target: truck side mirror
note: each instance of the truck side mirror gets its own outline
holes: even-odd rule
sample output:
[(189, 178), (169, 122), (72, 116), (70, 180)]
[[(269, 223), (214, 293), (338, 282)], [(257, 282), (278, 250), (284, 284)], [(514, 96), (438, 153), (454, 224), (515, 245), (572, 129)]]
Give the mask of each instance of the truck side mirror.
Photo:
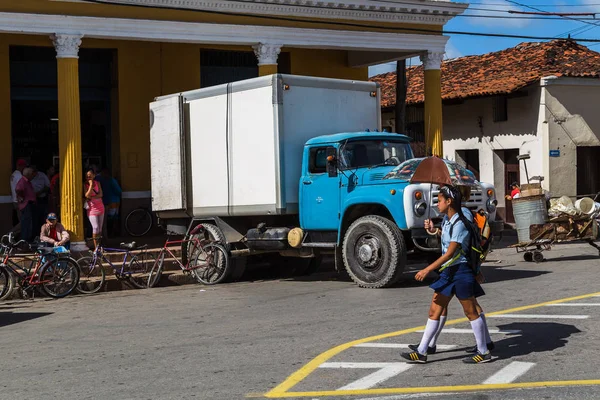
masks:
[(337, 171), (337, 162), (336, 149), (332, 147), (331, 148), (327, 148), (327, 172), (329, 177), (337, 177), (338, 172)]

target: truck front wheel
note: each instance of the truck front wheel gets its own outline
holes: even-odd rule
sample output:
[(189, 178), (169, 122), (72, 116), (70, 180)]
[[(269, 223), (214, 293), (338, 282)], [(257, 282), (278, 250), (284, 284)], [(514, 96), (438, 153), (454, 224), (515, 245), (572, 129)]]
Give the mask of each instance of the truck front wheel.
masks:
[(380, 216), (370, 215), (358, 219), (349, 227), (345, 235), (343, 243), (342, 254), (345, 267), (352, 280), (361, 287), (368, 288), (381, 288), (390, 286), (397, 282), (406, 265), (406, 248), (403, 236), (398, 227), (390, 220)]

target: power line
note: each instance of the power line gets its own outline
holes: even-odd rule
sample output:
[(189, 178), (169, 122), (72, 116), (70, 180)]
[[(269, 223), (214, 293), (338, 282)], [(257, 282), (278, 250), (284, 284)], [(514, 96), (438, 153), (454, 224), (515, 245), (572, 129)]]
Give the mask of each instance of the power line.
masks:
[[(563, 7), (577, 7), (584, 8), (594, 6), (600, 6), (600, 3), (597, 3), (593, 4), (560, 4), (561, 9)], [(502, 3), (496, 3), (478, 2), (474, 2), (472, 1), (468, 3), (471, 4), (478, 4), (492, 6), (496, 5), (498, 6), (502, 6), (506, 4)], [(539, 7), (557, 7), (558, 5), (556, 4), (537, 4), (534, 6)]]
[[(589, 25), (593, 25), (591, 29), (584, 30), (580, 30), (577, 34), (582, 34), (580, 33), (586, 32), (599, 26), (600, 26), (599, 23), (592, 23), (582, 19), (577, 19), (568, 17), (564, 17), (565, 19), (584, 23)], [(535, 11), (539, 11), (543, 12), (545, 11), (538, 8), (524, 4), (518, 2), (513, 0), (503, 0), (505, 1), (512, 4), (531, 9)]]
[[(157, 6), (137, 4), (116, 3), (104, 0), (81, 0), (85, 2), (108, 5), (130, 7), (157, 9), (165, 9), (208, 14), (232, 16), (252, 17), (257, 19), (270, 20), (304, 23), (309, 24), (324, 24), (335, 26), (339, 26), (363, 28), (378, 30), (384, 30), (408, 33), (419, 33), (450, 34), (472, 36), (522, 39), (537, 40), (541, 41), (548, 40), (553, 40), (557, 37), (511, 34), (489, 33), (458, 31), (450, 31), (446, 30), (442, 31), (432, 29), (420, 28), (384, 27), (376, 25), (360, 24), (347, 22), (329, 21), (326, 22), (287, 17), (258, 15), (247, 13), (230, 12), (210, 10), (200, 10), (187, 8), (167, 6)], [(600, 39), (584, 38), (578, 38), (577, 41), (582, 42), (600, 43)]]

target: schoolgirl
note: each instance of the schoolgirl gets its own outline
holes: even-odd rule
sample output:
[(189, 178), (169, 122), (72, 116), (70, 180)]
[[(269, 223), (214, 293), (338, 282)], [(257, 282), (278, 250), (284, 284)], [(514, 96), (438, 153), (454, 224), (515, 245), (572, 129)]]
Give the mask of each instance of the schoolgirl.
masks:
[(400, 354), (404, 358), (413, 362), (426, 363), (429, 345), (440, 327), (440, 319), (453, 296), (457, 297), (461, 304), (465, 313), (471, 324), (477, 345), (477, 352), (474, 356), (465, 358), (462, 362), (475, 364), (489, 362), (492, 358), (487, 345), (486, 335), (487, 329), (484, 319), (478, 314), (475, 297), (485, 294), (477, 281), (475, 273), (468, 264), (466, 256), (469, 250), (470, 242), (469, 232), (460, 218), (461, 210), (461, 194), (457, 187), (441, 187), (438, 197), (438, 207), (441, 213), (445, 214), (442, 224), (442, 233), (441, 238), (443, 255), (430, 265), (416, 274), (415, 279), (422, 282), (430, 272), (440, 269), (440, 277), (430, 286), (435, 292), (430, 306), (429, 317), (420, 343), (416, 351)]

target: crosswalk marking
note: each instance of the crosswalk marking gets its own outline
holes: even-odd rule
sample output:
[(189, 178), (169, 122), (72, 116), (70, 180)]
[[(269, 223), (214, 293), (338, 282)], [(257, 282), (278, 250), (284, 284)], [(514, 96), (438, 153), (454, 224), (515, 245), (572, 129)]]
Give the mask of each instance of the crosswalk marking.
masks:
[[(444, 328), (442, 332), (444, 333), (448, 333), (471, 334), (473, 333), (472, 329), (447, 328)], [(523, 331), (519, 330), (501, 330), (497, 328), (492, 328), (488, 330), (490, 334), (519, 334)], [(420, 333), (424, 332), (424, 330), (419, 330), (416, 332)]]
[[(363, 344), (358, 344), (352, 347), (376, 348), (390, 348), (407, 349), (409, 345), (407, 344), (385, 343), (361, 343)], [(459, 347), (456, 345), (437, 345), (437, 350), (449, 350)]]
[(532, 367), (536, 365), (535, 363), (514, 361), (497, 372), (484, 381), (483, 384), (502, 384), (511, 383), (531, 369)]
[(358, 390), (369, 389), (411, 368), (414, 365), (402, 362), (398, 363), (384, 362), (328, 362), (320, 365), (320, 368), (334, 368), (357, 369), (377, 369), (379, 370), (355, 381), (336, 390)]
[(524, 319), (587, 319), (590, 317), (587, 315), (566, 315), (544, 314), (501, 314), (499, 315), (491, 315), (486, 318), (503, 318)]
[(600, 303), (555, 303), (553, 304), (548, 304), (545, 306), (553, 306), (551, 307), (558, 306), (576, 306), (580, 307), (593, 306), (600, 306)]

